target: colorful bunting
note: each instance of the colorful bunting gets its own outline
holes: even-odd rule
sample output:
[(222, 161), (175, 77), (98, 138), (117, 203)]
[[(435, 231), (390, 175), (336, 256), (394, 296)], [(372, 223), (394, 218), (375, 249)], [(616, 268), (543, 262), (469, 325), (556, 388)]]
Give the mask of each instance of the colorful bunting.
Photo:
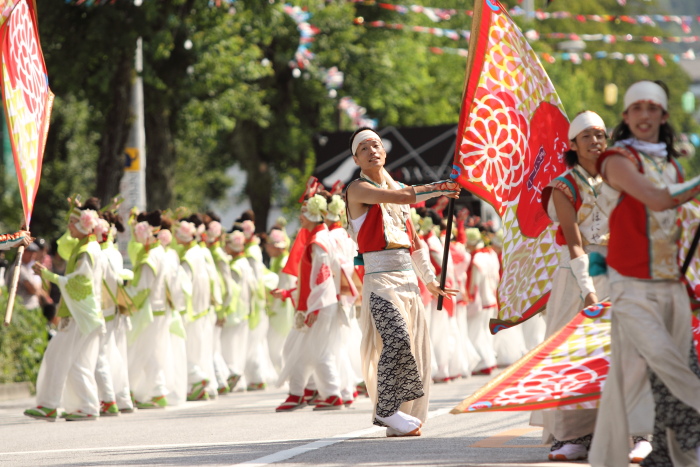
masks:
[(541, 64), (521, 32), (499, 3), (491, 0), (477, 0), (473, 24), (475, 39), (470, 45), (467, 68), (467, 78), (459, 123), (452, 177), (464, 187), (493, 206), (502, 218), (504, 231), (503, 274), (499, 288), (499, 320), (493, 320), (490, 327), (493, 333), (524, 321), (543, 309), (551, 287), (551, 277), (558, 264), (558, 251), (551, 222), (540, 204), (541, 191), (554, 176), (564, 171), (565, 165), (559, 157), (567, 147), (568, 121), (556, 92)]
[(47, 74), (39, 39), (37, 22), (35, 0), (20, 0), (15, 2), (7, 2), (2, 12), (2, 24), (0, 28), (2, 63), (2, 92), (5, 111), (15, 165), (17, 172), (25, 218), (25, 226), (29, 229), (34, 202), (40, 179), (42, 163), (54, 95), (49, 88)]

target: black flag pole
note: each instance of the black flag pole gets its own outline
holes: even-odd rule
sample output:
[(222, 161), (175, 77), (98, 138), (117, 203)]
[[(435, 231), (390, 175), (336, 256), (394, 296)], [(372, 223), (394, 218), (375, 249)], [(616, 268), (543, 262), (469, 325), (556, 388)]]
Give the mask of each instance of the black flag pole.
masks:
[[(451, 198), (448, 206), (447, 221), (445, 241), (442, 262), (442, 267), (440, 279), (440, 289), (444, 291), (445, 290), (447, 266), (448, 264), (450, 249), (451, 234), (452, 230), (453, 218), (455, 199)], [(438, 297), (437, 310), (442, 310), (444, 296), (441, 295)]]
[(699, 224), (691, 243), (688, 253), (685, 258), (681, 270), (681, 276), (685, 276), (685, 275), (694, 256), (698, 245), (700, 242), (700, 224)]

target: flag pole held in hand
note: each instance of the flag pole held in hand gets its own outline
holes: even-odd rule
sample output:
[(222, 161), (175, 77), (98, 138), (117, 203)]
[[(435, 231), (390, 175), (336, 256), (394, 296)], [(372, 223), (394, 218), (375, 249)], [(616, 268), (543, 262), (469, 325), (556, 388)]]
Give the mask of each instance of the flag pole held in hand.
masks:
[(12, 318), (13, 310), (18, 284), (22, 257), (24, 252), (25, 247), (22, 245), (17, 248), (17, 254), (14, 268), (9, 290), (8, 299), (4, 322), (4, 326), (9, 326)]

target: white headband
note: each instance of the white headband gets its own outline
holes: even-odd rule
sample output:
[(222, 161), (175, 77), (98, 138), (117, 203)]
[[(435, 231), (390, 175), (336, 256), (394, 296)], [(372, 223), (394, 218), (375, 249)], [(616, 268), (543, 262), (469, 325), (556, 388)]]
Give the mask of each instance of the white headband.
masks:
[(626, 92), (624, 98), (624, 107), (626, 111), (633, 103), (640, 101), (645, 101), (652, 102), (662, 107), (665, 111), (668, 109), (667, 102), (668, 101), (667, 96), (663, 88), (659, 85), (650, 81), (640, 81), (630, 86)]
[(605, 131), (606, 127), (604, 122), (600, 116), (594, 112), (590, 111), (586, 111), (577, 115), (570, 124), (568, 132), (568, 136), (569, 140), (574, 140), (578, 134), (589, 128), (599, 128)]
[(361, 130), (354, 138), (352, 144), (352, 156), (356, 155), (356, 151), (358, 146), (363, 142), (369, 139), (375, 138), (379, 140), (381, 144), (381, 139), (377, 133), (371, 130)]

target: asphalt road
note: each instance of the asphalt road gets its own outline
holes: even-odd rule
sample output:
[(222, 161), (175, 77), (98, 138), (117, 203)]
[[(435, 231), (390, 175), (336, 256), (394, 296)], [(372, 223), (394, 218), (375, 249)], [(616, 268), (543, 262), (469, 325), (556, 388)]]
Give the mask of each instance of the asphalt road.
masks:
[(287, 397), (283, 389), (230, 394), (213, 401), (187, 403), (183, 406), (161, 410), (145, 410), (90, 422), (47, 422), (30, 419), (21, 415), (24, 409), (34, 405), (33, 398), (0, 402), (0, 466), (137, 466), (142, 465), (187, 466), (204, 465), (213, 466), (282, 464), (286, 466), (320, 465), (327, 466), (369, 465), (444, 466), (563, 466), (572, 464), (547, 461), (548, 447), (541, 445), (541, 429), (528, 426), (529, 412), (499, 412), (453, 415), (448, 413), (457, 403), (487, 382), (489, 377), (477, 376), (434, 386), (431, 390), (430, 418), (419, 438), (386, 438), (384, 429), (371, 426), (371, 404), (367, 398), (360, 399), (351, 409), (331, 412), (314, 412), (309, 408), (291, 413), (276, 414), (273, 409)]

